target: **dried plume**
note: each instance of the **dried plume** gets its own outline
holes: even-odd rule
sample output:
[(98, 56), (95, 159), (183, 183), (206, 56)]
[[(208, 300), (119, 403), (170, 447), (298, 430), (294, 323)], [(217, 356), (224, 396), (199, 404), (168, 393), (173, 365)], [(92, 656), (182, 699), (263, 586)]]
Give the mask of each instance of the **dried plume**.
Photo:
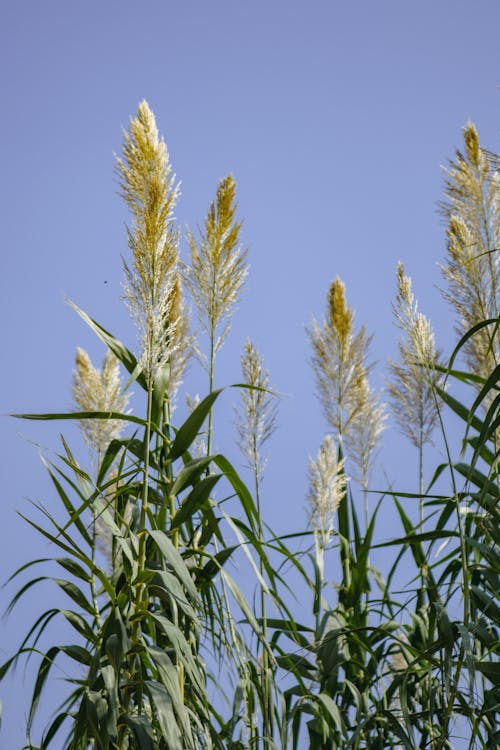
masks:
[(434, 334), (429, 320), (420, 312), (412, 290), (411, 278), (405, 275), (403, 263), (399, 262), (397, 269), (397, 281), (398, 287), (393, 311), (398, 325), (402, 332), (399, 342), (399, 362), (390, 361), (389, 365), (391, 376), (388, 386), (393, 414), (401, 430), (415, 446), (420, 448), (430, 440), (432, 433), (438, 422), (438, 413), (435, 386), (442, 385), (443, 375), (432, 368), (439, 361), (439, 354), (436, 350)]
[(125, 300), (140, 333), (141, 341), (141, 354), (140, 361), (150, 386), (159, 370), (169, 364), (172, 373), (169, 393), (176, 390), (190, 347), (187, 320), (183, 308), (179, 261), (179, 233), (175, 226), (173, 212), (180, 192), (171, 169), (166, 143), (159, 136), (154, 115), (144, 100), (139, 106), (137, 116), (131, 119), (129, 131), (124, 132), (123, 158), (116, 158), (122, 197), (132, 213), (132, 225), (128, 230), (128, 241), (132, 256), (131, 265), (124, 261), (125, 278), (124, 287)]
[(240, 243), (241, 222), (236, 220), (237, 205), (235, 201), (236, 187), (235, 179), (230, 175), (219, 183), (215, 202), (211, 203), (205, 223), (204, 230), (200, 230), (198, 241), (192, 232), (188, 231), (188, 238), (191, 254), (191, 265), (185, 268), (184, 279), (195, 305), (200, 326), (213, 343), (213, 356), (221, 346), (230, 328), (230, 320), (236, 304), (239, 299), (248, 269), (246, 265), (247, 252)]
[[(83, 349), (77, 348), (76, 367), (73, 374), (72, 393), (74, 404), (78, 410), (107, 412), (128, 413), (129, 394), (123, 393), (118, 360), (108, 349), (100, 371), (93, 366), (89, 356)], [(123, 420), (105, 419), (83, 419), (80, 423), (84, 437), (98, 466), (110, 442), (120, 436), (124, 425)], [(113, 570), (116, 562), (116, 553), (115, 544), (109, 528), (100, 516), (96, 516), (94, 508), (92, 508), (98, 545)], [(112, 484), (103, 495), (106, 506), (114, 504), (115, 488)], [(132, 510), (127, 502), (124, 511), (124, 523), (128, 522)], [(114, 480), (114, 469), (108, 471), (108, 481)]]
[[(73, 374), (72, 393), (74, 403), (78, 411), (92, 411), (126, 413), (129, 399), (129, 395), (122, 392), (122, 387), (118, 360), (110, 351), (106, 352), (101, 370), (94, 367), (87, 352), (78, 347), (76, 357), (76, 367)], [(111, 419), (83, 419), (80, 424), (87, 444), (100, 460), (112, 440), (119, 437), (123, 428), (123, 421)]]
[(328, 434), (321, 445), (316, 459), (309, 458), (309, 487), (308, 499), (310, 511), (309, 515), (315, 531), (322, 538), (322, 546), (325, 546), (332, 533), (335, 514), (345, 494), (347, 483), (349, 479), (344, 472), (344, 459), (339, 460), (336, 446), (332, 437)]
[[(455, 309), (457, 315), (456, 326), (457, 334), (461, 336), (476, 324), (488, 319), (498, 318), (499, 263), (500, 235), (500, 171), (497, 158), (487, 152), (481, 147), (476, 127), (470, 123), (464, 129), (465, 152), (457, 151), (455, 161), (450, 162), (446, 174), (445, 193), (446, 199), (441, 205), (441, 210), (447, 221), (447, 259), (440, 269), (448, 287), (443, 292), (444, 297)], [(500, 360), (500, 341), (498, 333), (491, 325), (479, 330), (466, 342), (465, 351), (467, 365), (474, 374), (486, 378)]]
[(366, 371), (360, 382), (356, 392), (358, 403), (352, 424), (352, 428), (348, 433), (346, 444), (347, 453), (352, 460), (356, 469), (354, 476), (366, 491), (368, 485), (368, 481), (373, 463), (384, 427), (385, 417), (385, 406), (380, 400), (380, 396), (370, 385)]
[[(368, 394), (366, 381), (370, 368), (366, 362), (367, 352), (370, 341), (364, 326), (355, 334), (353, 311), (347, 306), (344, 283), (337, 277), (331, 285), (328, 293), (326, 317), (321, 326), (313, 319), (311, 330), (307, 331), (313, 351), (312, 364), (316, 382), (318, 396), (327, 422), (341, 440), (348, 441), (352, 440), (356, 420)], [(379, 429), (375, 427), (374, 434)]]
[(274, 395), (269, 392), (269, 373), (264, 367), (263, 359), (248, 337), (241, 358), (241, 369), (244, 383), (254, 387), (250, 389), (241, 389), (241, 406), (236, 409), (236, 424), (238, 436), (238, 445), (250, 468), (254, 470), (260, 478), (266, 465), (261, 453), (261, 448), (272, 435), (276, 427), (277, 406)]
[(168, 395), (172, 410), (176, 393), (182, 382), (182, 377), (188, 363), (189, 358), (193, 352), (194, 340), (189, 328), (189, 318), (185, 308), (182, 286), (181, 273), (177, 272), (174, 279), (171, 297), (171, 308), (170, 319), (176, 323), (170, 326), (169, 335), (169, 347), (170, 351), (169, 362), (170, 367)]

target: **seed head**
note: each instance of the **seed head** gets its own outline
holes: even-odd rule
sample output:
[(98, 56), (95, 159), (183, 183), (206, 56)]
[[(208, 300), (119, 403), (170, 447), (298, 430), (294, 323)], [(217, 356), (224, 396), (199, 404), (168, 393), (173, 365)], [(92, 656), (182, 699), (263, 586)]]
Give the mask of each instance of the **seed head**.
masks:
[(363, 489), (367, 489), (372, 466), (384, 427), (385, 417), (385, 405), (380, 402), (380, 396), (370, 385), (366, 372), (359, 383), (356, 393), (357, 403), (351, 429), (348, 434), (346, 442), (346, 453), (353, 462), (356, 471), (353, 475), (361, 484)]
[(322, 325), (313, 320), (311, 329), (307, 330), (313, 352), (311, 361), (316, 382), (318, 396), (328, 423), (341, 440), (348, 440), (360, 403), (360, 389), (370, 368), (365, 362), (370, 339), (366, 334), (366, 330), (363, 326), (356, 335), (354, 332), (353, 313), (346, 303), (344, 283), (337, 277), (331, 285), (328, 293), (326, 317)]
[[(477, 130), (473, 124), (469, 123), (464, 130), (465, 153), (457, 151), (455, 161), (451, 161), (446, 173), (445, 200), (441, 205), (441, 210), (447, 221), (447, 256), (441, 270), (447, 286), (443, 292), (445, 299), (454, 307), (456, 314), (456, 331), (460, 337), (477, 324), (487, 319), (495, 319), (499, 317), (498, 294), (500, 279), (499, 253), (500, 243), (500, 172), (498, 158), (481, 147)], [(500, 337), (493, 327), (486, 327), (476, 332), (465, 344), (464, 351), (467, 364), (471, 372), (483, 378), (487, 377), (500, 360)]]
[[(87, 352), (78, 347), (76, 357), (76, 368), (73, 373), (72, 392), (74, 404), (78, 411), (90, 411), (126, 413), (129, 395), (122, 392), (118, 360), (109, 350), (106, 354), (100, 371), (94, 367)], [(102, 457), (111, 440), (119, 437), (123, 428), (123, 421), (111, 419), (83, 419), (80, 423), (85, 439), (89, 446), (95, 453), (98, 460)]]
[(249, 467), (260, 477), (266, 464), (261, 455), (261, 448), (271, 436), (276, 427), (277, 406), (274, 397), (269, 391), (269, 373), (264, 367), (263, 359), (248, 337), (241, 359), (241, 368), (244, 383), (255, 387), (251, 389), (241, 389), (241, 406), (236, 411), (236, 424), (238, 435), (238, 445), (248, 463)]
[(214, 353), (220, 348), (229, 330), (231, 317), (242, 290), (243, 285), (248, 269), (246, 265), (247, 251), (242, 248), (240, 241), (241, 222), (236, 220), (236, 182), (230, 174), (219, 183), (216, 199), (210, 206), (203, 231), (200, 231), (198, 241), (192, 232), (188, 231), (188, 239), (191, 252), (191, 265), (184, 268), (184, 279), (195, 305), (200, 326), (210, 338), (214, 340)]
[(310, 519), (316, 532), (322, 537), (324, 547), (332, 532), (335, 513), (345, 495), (346, 486), (349, 479), (344, 472), (344, 459), (339, 460), (335, 444), (331, 436), (327, 435), (321, 445), (316, 459), (309, 458), (309, 489), (308, 498), (310, 509)]
[(349, 343), (349, 339), (352, 334), (353, 320), (353, 314), (350, 308), (347, 306), (345, 292), (345, 285), (338, 276), (330, 286), (328, 298), (328, 315), (331, 328), (335, 332), (341, 347), (345, 347)]
[(419, 310), (413, 294), (411, 278), (405, 275), (403, 264), (399, 261), (397, 271), (397, 287), (396, 302), (392, 308), (398, 325), (402, 332), (399, 344), (400, 363), (390, 361), (389, 365), (392, 378), (388, 385), (393, 413), (400, 428), (417, 448), (430, 440), (433, 431), (438, 421), (435, 386), (442, 385), (443, 376), (433, 368), (439, 359), (439, 354), (436, 350), (433, 330), (428, 319)]
[(125, 278), (124, 287), (125, 300), (140, 333), (141, 343), (140, 361), (149, 384), (153, 382), (157, 372), (168, 363), (175, 373), (172, 361), (177, 356), (177, 373), (173, 377), (179, 379), (179, 364), (183, 359), (178, 350), (185, 352), (189, 349), (185, 339), (187, 324), (184, 316), (176, 318), (173, 308), (180, 295), (179, 256), (179, 233), (174, 224), (173, 212), (179, 193), (172, 170), (166, 145), (159, 137), (154, 115), (144, 100), (139, 106), (137, 116), (131, 119), (129, 132), (124, 132), (123, 158), (116, 158), (122, 196), (132, 213), (132, 226), (127, 230), (132, 259), (130, 264), (124, 261)]
[(464, 130), (464, 137), (468, 158), (471, 164), (476, 167), (479, 166), (481, 158), (481, 153), (478, 133), (476, 128), (473, 123), (469, 123)]

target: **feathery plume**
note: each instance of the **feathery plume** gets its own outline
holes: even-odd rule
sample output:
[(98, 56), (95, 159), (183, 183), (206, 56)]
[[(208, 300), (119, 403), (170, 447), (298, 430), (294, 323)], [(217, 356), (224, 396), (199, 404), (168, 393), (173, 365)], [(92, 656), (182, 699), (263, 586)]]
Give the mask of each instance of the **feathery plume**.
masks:
[(393, 309), (397, 323), (403, 334), (399, 342), (400, 363), (390, 361), (389, 365), (392, 378), (388, 386), (393, 413), (401, 430), (419, 450), (429, 441), (438, 421), (438, 413), (436, 405), (435, 385), (442, 385), (443, 378), (442, 374), (431, 368), (438, 362), (439, 354), (436, 350), (433, 330), (428, 319), (419, 310), (413, 294), (411, 278), (405, 275), (403, 263), (398, 262), (397, 277), (398, 288)]
[[(122, 392), (122, 386), (119, 371), (119, 364), (117, 359), (108, 349), (100, 371), (94, 367), (87, 352), (78, 347), (76, 357), (76, 368), (73, 373), (72, 390), (73, 401), (79, 411), (93, 411), (126, 413), (129, 395)], [(96, 453), (98, 460), (102, 457), (110, 442), (121, 434), (123, 427), (122, 420), (104, 419), (83, 419), (80, 423), (85, 440), (91, 449)]]
[(368, 481), (373, 461), (384, 428), (385, 416), (385, 405), (380, 403), (380, 397), (370, 385), (366, 371), (358, 384), (357, 394), (358, 404), (355, 410), (355, 414), (352, 424), (352, 428), (348, 433), (346, 443), (346, 449), (349, 456), (353, 461), (357, 471), (354, 475), (366, 492), (368, 485)]
[(263, 360), (249, 338), (247, 338), (241, 360), (241, 368), (244, 383), (256, 387), (251, 389), (241, 389), (241, 408), (235, 408), (237, 421), (238, 445), (250, 468), (254, 470), (257, 477), (261, 477), (265, 466), (265, 462), (261, 454), (261, 448), (271, 436), (276, 427), (277, 406), (273, 395), (269, 393), (269, 373), (264, 367)]
[(353, 323), (353, 311), (348, 307), (345, 296), (345, 286), (338, 276), (331, 285), (328, 294), (326, 317), (321, 327), (313, 318), (312, 329), (306, 329), (313, 349), (312, 364), (315, 377), (318, 395), (327, 422), (336, 433), (339, 440), (349, 440), (355, 418), (360, 408), (362, 388), (369, 369), (365, 361), (370, 338), (366, 334), (364, 325), (355, 335)]
[(213, 367), (213, 357), (222, 344), (230, 328), (230, 319), (241, 292), (248, 269), (246, 263), (247, 251), (240, 246), (240, 232), (242, 223), (236, 220), (237, 205), (235, 201), (236, 185), (234, 178), (230, 175), (219, 183), (215, 202), (211, 203), (203, 231), (198, 242), (192, 232), (188, 231), (188, 238), (191, 254), (191, 265), (184, 268), (185, 282), (195, 304), (200, 325), (211, 341), (211, 361), (208, 366)]
[(188, 354), (190, 342), (187, 332), (187, 321), (183, 310), (179, 265), (179, 233), (174, 224), (173, 211), (180, 192), (171, 169), (166, 143), (159, 136), (154, 115), (144, 100), (139, 106), (137, 116), (131, 119), (129, 131), (124, 132), (123, 158), (117, 158), (117, 170), (120, 180), (121, 193), (133, 216), (132, 227), (127, 230), (132, 259), (131, 266), (124, 261), (125, 278), (124, 291), (126, 303), (140, 333), (141, 341), (140, 361), (148, 383), (152, 385), (157, 372), (168, 363), (172, 371), (172, 391), (178, 385), (182, 369)]
[(170, 413), (172, 413), (176, 394), (182, 382), (182, 377), (190, 357), (193, 351), (194, 341), (190, 331), (188, 314), (185, 309), (181, 277), (181, 273), (177, 271), (174, 278), (170, 302), (171, 308), (170, 319), (176, 323), (170, 326), (169, 335), (169, 344), (170, 354), (169, 361), (170, 369), (168, 391), (168, 397), (170, 405)]
[[(126, 413), (130, 395), (122, 392), (122, 385), (119, 370), (119, 362), (111, 351), (107, 350), (101, 370), (97, 369), (93, 366), (89, 356), (83, 349), (78, 347), (76, 357), (76, 368), (73, 374), (72, 390), (73, 400), (78, 410)], [(80, 425), (85, 439), (93, 455), (93, 459), (98, 466), (110, 442), (120, 436), (124, 425), (123, 420), (103, 419), (82, 419)], [(115, 570), (118, 551), (113, 537), (108, 526), (92, 507), (95, 534), (99, 549), (107, 560), (111, 569)], [(106, 506), (115, 505), (116, 488), (112, 484), (103, 495)], [(129, 523), (131, 512), (130, 504), (127, 500), (124, 510), (124, 515), (120, 522)], [(108, 482), (114, 480), (114, 469), (108, 471)], [(115, 522), (119, 520), (115, 514)]]
[[(499, 316), (498, 295), (500, 280), (499, 254), (500, 244), (500, 171), (496, 158), (481, 147), (477, 130), (473, 124), (469, 123), (464, 130), (465, 151), (456, 151), (456, 158), (446, 171), (445, 194), (446, 200), (439, 206), (447, 221), (447, 259), (440, 269), (448, 287), (442, 292), (446, 300), (454, 307), (457, 314), (456, 331), (460, 337), (476, 324)], [(479, 330), (465, 343), (465, 357), (470, 370), (481, 377), (486, 378), (500, 359), (500, 339), (490, 326)]]
[(332, 437), (328, 434), (321, 445), (316, 459), (309, 458), (309, 479), (310, 487), (308, 495), (310, 510), (310, 519), (316, 532), (322, 540), (322, 547), (326, 546), (333, 530), (333, 520), (340, 503), (344, 497), (347, 483), (349, 479), (344, 472), (344, 459), (338, 460), (337, 450)]

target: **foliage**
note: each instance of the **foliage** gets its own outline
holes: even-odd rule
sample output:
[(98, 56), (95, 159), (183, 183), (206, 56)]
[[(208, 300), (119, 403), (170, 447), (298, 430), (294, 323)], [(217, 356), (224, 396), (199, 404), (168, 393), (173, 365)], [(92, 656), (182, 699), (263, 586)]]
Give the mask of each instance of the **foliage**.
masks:
[[(173, 211), (178, 195), (167, 152), (148, 104), (142, 102), (127, 134), (118, 168), (123, 197), (133, 216), (127, 237), (133, 260), (125, 263), (125, 298), (141, 336), (138, 356), (74, 304), (74, 309), (106, 345), (107, 354), (101, 371), (78, 349), (73, 385), (76, 412), (16, 415), (25, 419), (78, 420), (91, 450), (91, 470), (84, 467), (63, 438), (61, 453), (46, 466), (65, 518), (37, 506), (43, 518), (25, 520), (57, 550), (51, 558), (30, 560), (10, 577), (23, 580), (8, 609), (44, 581), (51, 580), (65, 594), (67, 605), (42, 611), (12, 657), (0, 669), (1, 681), (23, 656), (39, 659), (27, 724), (27, 749), (61, 747), (71, 750), (195, 750), (203, 748), (308, 748), (312, 750), (408, 748), (452, 749), (460, 732), (469, 748), (499, 747), (500, 671), (498, 656), (500, 547), (498, 493), (499, 367), (496, 363), (499, 319), (494, 311), (468, 322), (446, 368), (436, 356), (431, 326), (417, 310), (409, 280), (400, 266), (395, 310), (407, 341), (400, 342), (401, 364), (392, 363), (392, 395), (404, 408), (403, 428), (419, 450), (418, 489), (413, 495), (392, 490), (380, 493), (374, 512), (368, 513), (368, 474), (382, 430), (383, 408), (368, 381), (366, 328), (355, 331), (343, 284), (338, 277), (330, 287), (325, 321), (309, 331), (318, 393), (329, 428), (316, 459), (310, 461), (310, 516), (312, 545), (306, 557), (294, 551), (291, 538), (281, 538), (266, 527), (260, 491), (264, 464), (263, 448), (274, 429), (276, 406), (261, 355), (248, 339), (242, 359), (241, 407), (237, 410), (237, 440), (255, 480), (253, 496), (226, 456), (211, 453), (214, 404), (224, 393), (214, 388), (215, 358), (226, 338), (247, 271), (235, 204), (236, 185), (231, 175), (220, 183), (198, 242), (190, 232), (191, 266), (181, 265)], [(486, 236), (476, 214), (485, 203), (472, 198), (470, 168), (486, 183), (489, 208), (500, 200), (493, 164), (469, 125), (466, 134), (467, 153), (448, 174), (447, 194), (466, 229)], [(462, 453), (455, 461), (442, 428), (448, 461), (437, 466), (424, 493), (422, 447), (447, 410), (463, 425)], [(179, 427), (172, 422), (173, 400), (193, 351), (208, 369), (209, 391)], [(31, 739), (40, 699), (49, 694), (52, 669), (62, 658), (75, 663), (65, 701), (54, 713), (39, 742)], [(252, 604), (228, 570), (231, 559), (244, 555), (254, 572), (258, 594)], [(403, 529), (397, 538), (379, 542), (375, 524), (387, 505), (393, 505)], [(208, 355), (191, 334), (183, 301), (183, 281), (193, 298), (201, 328), (208, 338)], [(127, 388), (133, 381), (145, 393), (145, 416), (129, 414)], [(69, 641), (42, 648), (55, 617), (67, 622)], [(453, 285), (473, 285), (455, 253), (444, 272)], [(310, 599), (310, 608), (297, 608), (286, 583), (290, 570)], [(394, 584), (403, 556), (414, 565), (414, 575), (402, 592)], [(325, 556), (337, 556), (339, 576), (333, 587), (324, 577)], [(488, 246), (489, 310), (497, 264), (494, 248)], [(229, 712), (222, 699), (213, 704), (208, 688), (213, 684), (229, 693)], [(390, 562), (384, 577), (371, 562), (380, 550)], [(470, 407), (455, 397), (455, 386), (472, 388)], [(419, 520), (408, 511), (407, 499), (419, 501)], [(490, 209), (487, 221), (500, 233), (498, 213)], [(130, 376), (125, 389), (117, 373), (117, 361)], [(365, 499), (362, 522), (356, 497), (358, 485)], [(454, 368), (462, 352), (471, 372)]]

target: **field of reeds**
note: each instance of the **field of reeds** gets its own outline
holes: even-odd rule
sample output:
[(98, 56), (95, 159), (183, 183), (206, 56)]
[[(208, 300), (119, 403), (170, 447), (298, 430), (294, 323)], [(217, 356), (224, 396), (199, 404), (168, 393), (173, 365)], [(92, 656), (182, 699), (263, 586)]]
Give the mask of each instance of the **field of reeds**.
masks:
[[(25, 748), (79, 750), (298, 749), (324, 750), (500, 748), (499, 582), (500, 556), (498, 456), (500, 353), (498, 298), (500, 230), (500, 162), (481, 146), (474, 125), (464, 128), (464, 146), (449, 164), (441, 209), (447, 228), (447, 247), (442, 266), (442, 290), (456, 322), (457, 343), (452, 352), (438, 352), (430, 322), (418, 307), (411, 280), (400, 263), (395, 273), (394, 317), (399, 329), (399, 359), (390, 363), (385, 399), (371, 384), (370, 331), (356, 325), (341, 278), (334, 278), (326, 291), (326, 306), (308, 328), (313, 379), (324, 415), (325, 435), (309, 464), (308, 519), (295, 534), (286, 536), (268, 526), (260, 498), (269, 440), (275, 428), (279, 399), (260, 353), (248, 337), (241, 358), (241, 381), (225, 389), (215, 389), (216, 359), (230, 331), (232, 314), (243, 292), (248, 269), (232, 175), (221, 181), (201, 229), (186, 234), (190, 257), (183, 261), (174, 211), (179, 195), (168, 152), (148, 105), (143, 101), (130, 123), (116, 167), (121, 194), (130, 212), (124, 268), (124, 299), (141, 342), (136, 353), (76, 305), (72, 307), (106, 346), (102, 368), (97, 368), (83, 349), (77, 349), (72, 385), (73, 410), (67, 413), (14, 415), (25, 419), (78, 421), (90, 454), (83, 462), (63, 438), (59, 458), (46, 464), (63, 516), (42, 509), (25, 521), (49, 542), (52, 558), (30, 560), (11, 576), (13, 618), (17, 601), (50, 578), (67, 598), (67, 605), (40, 611), (14, 654), (0, 668), (0, 680), (29, 655), (38, 663), (28, 710)], [(403, 436), (414, 446), (418, 480), (413, 494), (370, 484), (390, 409)], [(236, 441), (253, 481), (245, 482), (223, 452), (214, 452), (214, 404), (229, 393), (235, 400)], [(63, 704), (55, 706), (41, 737), (32, 736), (42, 695), (50, 704), (51, 680), (60, 658), (74, 666)], [(189, 400), (189, 417), (177, 424), (175, 406), (183, 398), (183, 375), (188, 364), (206, 370), (206, 394)], [(423, 450), (435, 440), (444, 444), (448, 460), (433, 465), (431, 482), (424, 482)], [(400, 533), (386, 541), (377, 528), (390, 505), (399, 521)], [(41, 649), (56, 619), (65, 620), (70, 639)], [(129, 402), (131, 386), (144, 393), (144, 413), (133, 414)], [(460, 444), (447, 433), (447, 415), (452, 413)], [(335, 559), (336, 580), (326, 577), (325, 559)], [(384, 570), (375, 568), (383, 552)], [(400, 569), (409, 572), (402, 586)]]

